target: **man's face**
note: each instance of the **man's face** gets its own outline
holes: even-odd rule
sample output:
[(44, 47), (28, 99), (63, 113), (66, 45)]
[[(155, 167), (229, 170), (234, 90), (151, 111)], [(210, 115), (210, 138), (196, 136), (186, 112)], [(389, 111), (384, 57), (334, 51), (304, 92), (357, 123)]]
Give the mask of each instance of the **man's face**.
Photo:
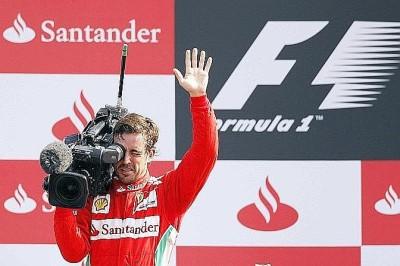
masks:
[(124, 146), (126, 150), (124, 158), (117, 162), (115, 166), (116, 172), (119, 178), (122, 183), (129, 184), (135, 181), (145, 177), (148, 171), (147, 168), (148, 163), (151, 161), (151, 157), (145, 148), (145, 139), (142, 134), (134, 133), (125, 133), (120, 136), (115, 136), (114, 142), (120, 144)]

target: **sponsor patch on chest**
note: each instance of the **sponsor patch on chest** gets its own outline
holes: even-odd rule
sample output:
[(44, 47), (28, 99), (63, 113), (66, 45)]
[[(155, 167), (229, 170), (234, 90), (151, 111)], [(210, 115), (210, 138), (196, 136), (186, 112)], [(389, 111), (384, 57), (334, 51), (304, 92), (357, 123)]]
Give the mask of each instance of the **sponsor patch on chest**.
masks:
[(92, 208), (92, 213), (96, 213), (94, 214), (100, 213), (105, 214), (109, 213), (110, 205), (110, 194), (105, 194), (107, 195), (100, 195), (95, 197), (93, 201)]
[(160, 228), (160, 216), (150, 216), (145, 218), (137, 219), (132, 218), (120, 219), (112, 219), (96, 220), (92, 220), (91, 229), (91, 240), (109, 239), (132, 238), (134, 239), (155, 236), (158, 236)]
[(157, 207), (157, 195), (156, 190), (151, 190), (146, 198), (144, 198), (144, 193), (138, 193), (137, 191), (135, 199), (137, 204), (133, 211), (134, 214), (136, 211), (140, 211), (145, 210), (152, 207)]

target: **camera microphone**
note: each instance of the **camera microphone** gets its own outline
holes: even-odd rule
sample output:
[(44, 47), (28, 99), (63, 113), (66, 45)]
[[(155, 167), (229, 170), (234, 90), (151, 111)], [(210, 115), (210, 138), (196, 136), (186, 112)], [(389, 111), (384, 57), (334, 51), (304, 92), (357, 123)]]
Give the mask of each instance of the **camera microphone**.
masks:
[(40, 164), (43, 170), (48, 174), (58, 174), (68, 169), (72, 162), (73, 158), (72, 153), (70, 149), (67, 145), (62, 142), (53, 142), (44, 147), (40, 154)]

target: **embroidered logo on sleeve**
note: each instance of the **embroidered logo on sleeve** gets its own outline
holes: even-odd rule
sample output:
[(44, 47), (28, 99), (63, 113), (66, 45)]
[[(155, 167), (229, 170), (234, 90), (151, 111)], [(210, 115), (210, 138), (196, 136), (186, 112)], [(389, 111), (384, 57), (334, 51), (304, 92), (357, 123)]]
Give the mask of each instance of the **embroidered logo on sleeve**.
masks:
[(150, 184), (154, 185), (158, 185), (162, 183), (162, 176), (160, 177), (155, 177), (151, 176), (148, 182)]

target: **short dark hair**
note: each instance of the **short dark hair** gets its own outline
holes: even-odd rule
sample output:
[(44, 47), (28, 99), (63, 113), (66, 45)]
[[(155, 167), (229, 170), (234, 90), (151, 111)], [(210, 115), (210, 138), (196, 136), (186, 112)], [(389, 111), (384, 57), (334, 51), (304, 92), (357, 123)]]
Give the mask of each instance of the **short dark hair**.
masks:
[(121, 138), (123, 134), (128, 133), (136, 133), (144, 135), (145, 141), (146, 151), (149, 152), (153, 150), (155, 151), (155, 144), (157, 143), (159, 135), (159, 131), (158, 127), (155, 122), (151, 119), (135, 113), (130, 113), (119, 120), (116, 125), (114, 129), (114, 137), (118, 137)]

